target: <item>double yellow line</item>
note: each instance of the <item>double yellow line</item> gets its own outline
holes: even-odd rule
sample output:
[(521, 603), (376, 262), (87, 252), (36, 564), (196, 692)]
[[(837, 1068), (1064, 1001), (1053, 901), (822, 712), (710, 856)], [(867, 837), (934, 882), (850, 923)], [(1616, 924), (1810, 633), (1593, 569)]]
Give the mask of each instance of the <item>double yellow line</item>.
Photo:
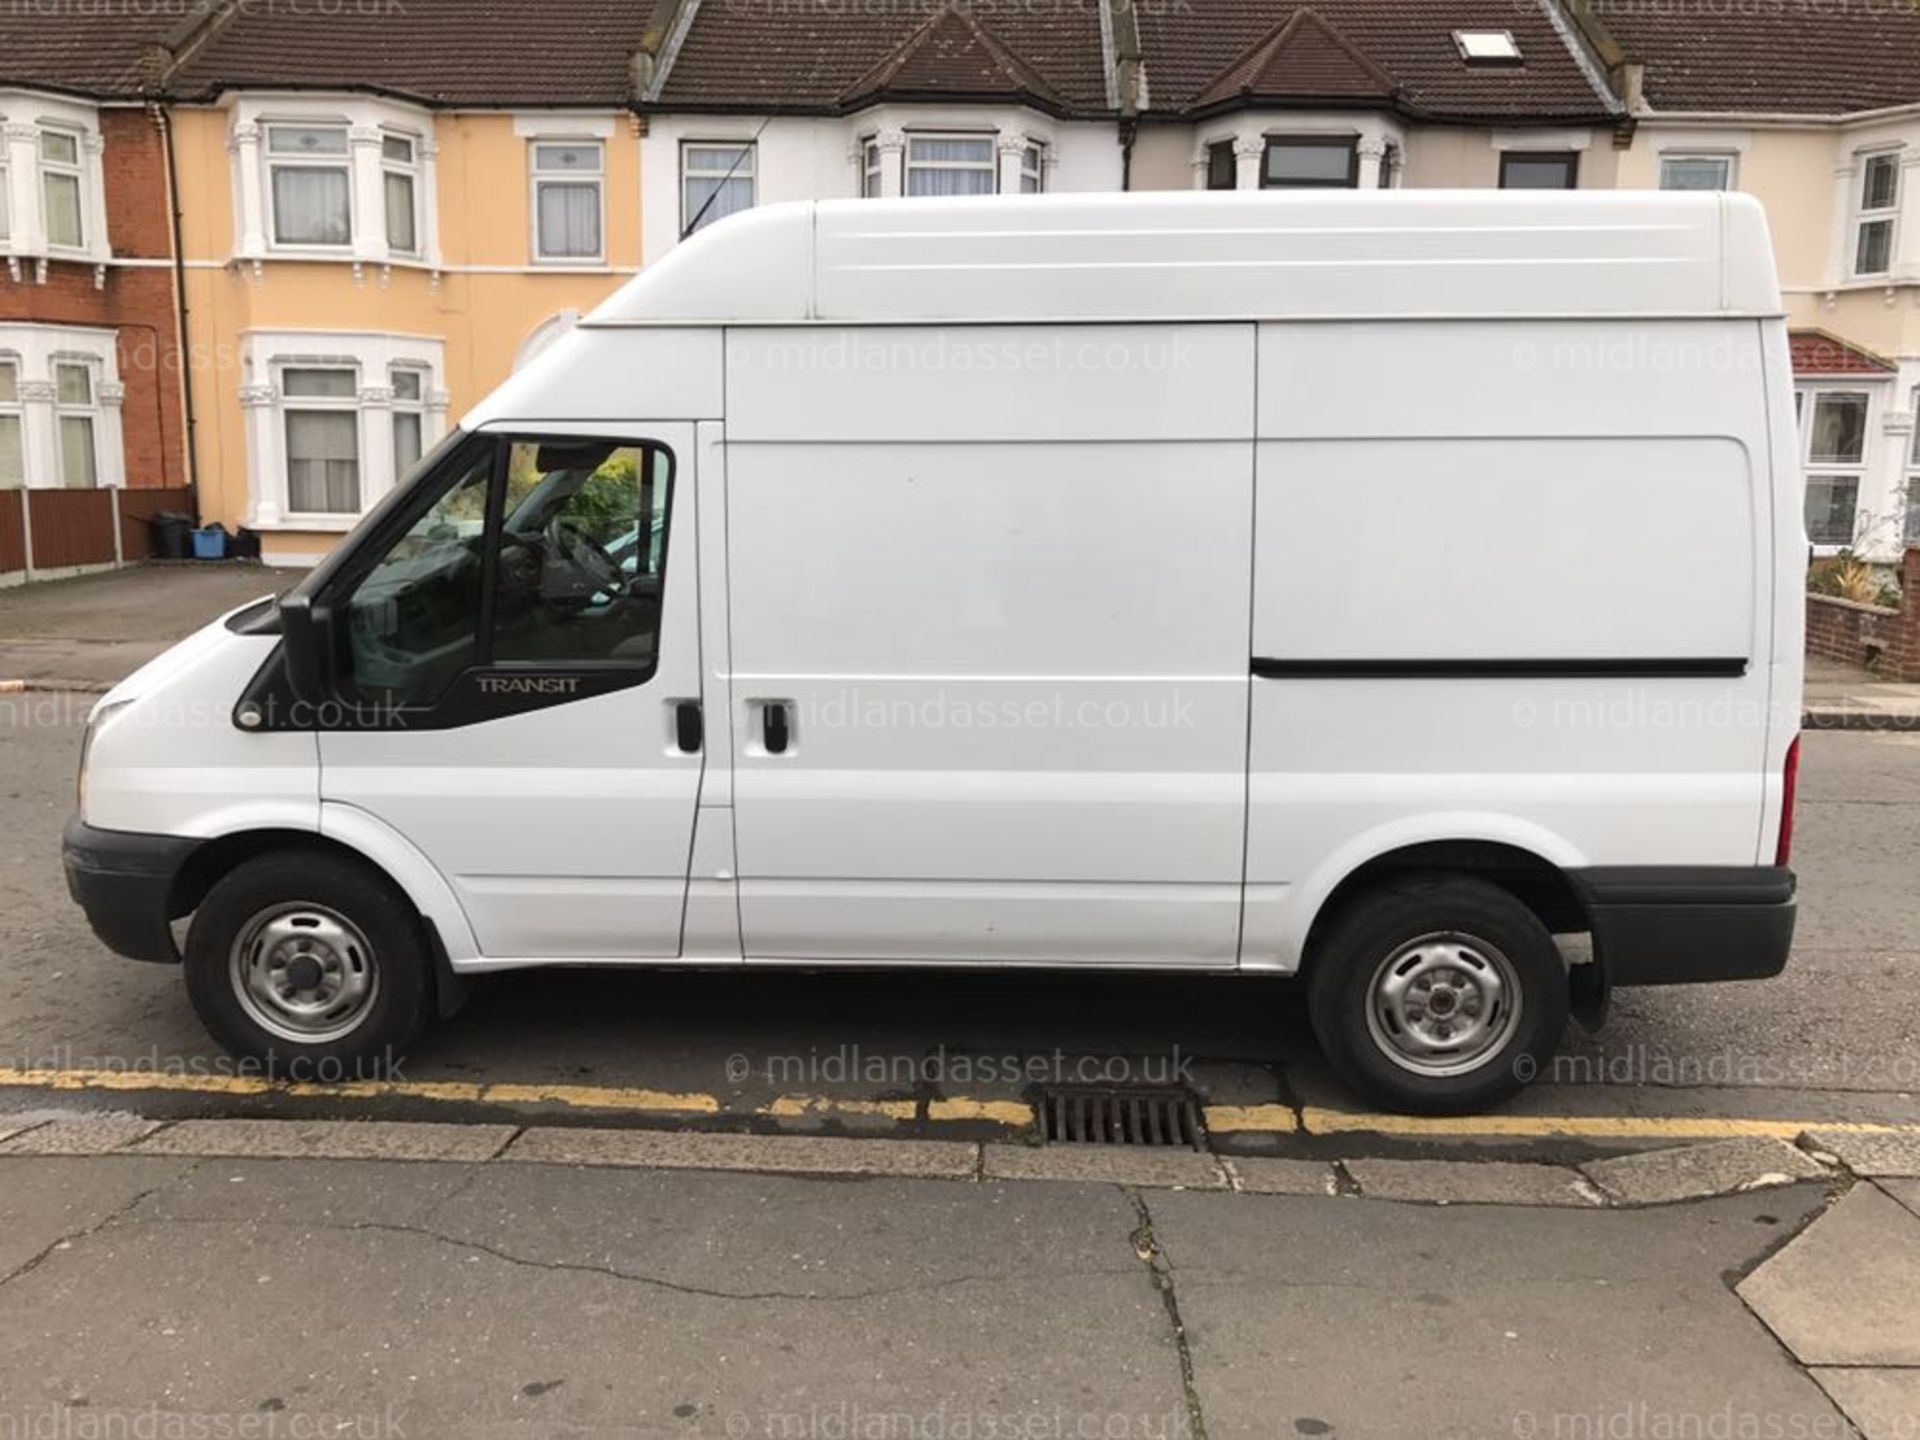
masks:
[[(674, 1117), (737, 1115), (792, 1120), (819, 1119), (896, 1125), (922, 1119), (921, 1101), (844, 1098), (821, 1095), (784, 1095), (748, 1111), (729, 1111), (716, 1094), (637, 1087), (457, 1081), (361, 1080), (332, 1083), (280, 1082), (263, 1076), (82, 1068), (0, 1068), (0, 1091), (164, 1093), (233, 1098), (270, 1096), (352, 1100), (403, 1100), (482, 1105), (552, 1105), (589, 1113)], [(1863, 1134), (1920, 1135), (1920, 1124), (1706, 1116), (1490, 1115), (1455, 1117), (1417, 1117), (1276, 1104), (1246, 1106), (1210, 1105), (1203, 1111), (1208, 1133), (1324, 1136), (1363, 1133), (1418, 1139), (1478, 1138), (1679, 1141), (1756, 1137), (1792, 1140), (1809, 1130)], [(1022, 1101), (961, 1096), (927, 1101), (924, 1118), (931, 1123), (987, 1123), (1018, 1131), (1035, 1123), (1033, 1108)]]

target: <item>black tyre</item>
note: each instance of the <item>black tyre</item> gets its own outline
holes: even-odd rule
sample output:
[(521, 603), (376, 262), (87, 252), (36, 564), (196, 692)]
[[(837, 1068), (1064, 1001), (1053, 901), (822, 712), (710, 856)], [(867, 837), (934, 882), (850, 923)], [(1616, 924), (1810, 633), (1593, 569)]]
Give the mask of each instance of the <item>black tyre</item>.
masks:
[(326, 852), (289, 849), (267, 853), (239, 865), (211, 888), (193, 916), (184, 950), (185, 977), (190, 998), (206, 1029), (232, 1054), (262, 1062), (272, 1074), (305, 1081), (372, 1078), (386, 1072), (423, 1029), (433, 1010), (432, 968), (419, 914), (382, 873), (358, 861)]
[(1335, 1072), (1370, 1101), (1393, 1110), (1425, 1114), (1466, 1114), (1508, 1097), (1549, 1066), (1568, 1020), (1568, 976), (1556, 944), (1536, 916), (1507, 891), (1466, 876), (1428, 875), (1393, 879), (1344, 903), (1328, 922), (1308, 959), (1308, 1005), (1315, 1034)]

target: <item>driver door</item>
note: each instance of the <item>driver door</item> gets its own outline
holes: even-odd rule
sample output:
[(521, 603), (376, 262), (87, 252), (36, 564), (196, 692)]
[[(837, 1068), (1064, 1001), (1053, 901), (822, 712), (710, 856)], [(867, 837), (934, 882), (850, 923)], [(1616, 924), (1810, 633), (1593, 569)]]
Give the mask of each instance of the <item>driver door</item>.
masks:
[(469, 436), (416, 483), (400, 511), (374, 527), (330, 600), (342, 638), (337, 662), (344, 724), (320, 733), (321, 800), (377, 816), (424, 854), (453, 886), (487, 960), (666, 958), (678, 955), (693, 825), (703, 767), (700, 736), (679, 709), (700, 696), (694, 535), (693, 426), (664, 423), (630, 435), (506, 434)]

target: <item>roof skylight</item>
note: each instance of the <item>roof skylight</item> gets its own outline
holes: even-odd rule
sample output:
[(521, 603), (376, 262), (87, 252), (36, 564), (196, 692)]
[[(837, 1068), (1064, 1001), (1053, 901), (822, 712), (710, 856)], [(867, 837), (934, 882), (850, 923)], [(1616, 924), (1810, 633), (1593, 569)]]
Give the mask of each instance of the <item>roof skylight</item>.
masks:
[(1484, 64), (1519, 63), (1522, 58), (1518, 44), (1511, 32), (1502, 30), (1455, 30), (1451, 34), (1461, 56), (1468, 64)]

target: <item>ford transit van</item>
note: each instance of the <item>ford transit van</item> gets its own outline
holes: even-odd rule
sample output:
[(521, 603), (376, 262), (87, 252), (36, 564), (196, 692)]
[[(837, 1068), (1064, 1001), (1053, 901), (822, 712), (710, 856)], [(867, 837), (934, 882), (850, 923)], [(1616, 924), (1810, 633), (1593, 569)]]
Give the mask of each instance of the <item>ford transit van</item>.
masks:
[(1297, 974), (1331, 1063), (1374, 1102), (1436, 1113), (1485, 1106), (1546, 1067), (1571, 1014), (1595, 1022), (1611, 987), (1773, 976), (1786, 963), (1795, 913), (1788, 853), (1801, 681), (1804, 540), (1786, 329), (1761, 209), (1739, 194), (1442, 192), (1130, 195), (795, 203), (732, 216), (665, 256), (489, 397), (299, 585), (200, 631), (110, 691), (93, 712), (64, 856), (72, 893), (111, 949), (182, 966), (193, 1005), (222, 1044), (293, 1075), (398, 1053), (473, 975), (536, 966), (985, 966)]

